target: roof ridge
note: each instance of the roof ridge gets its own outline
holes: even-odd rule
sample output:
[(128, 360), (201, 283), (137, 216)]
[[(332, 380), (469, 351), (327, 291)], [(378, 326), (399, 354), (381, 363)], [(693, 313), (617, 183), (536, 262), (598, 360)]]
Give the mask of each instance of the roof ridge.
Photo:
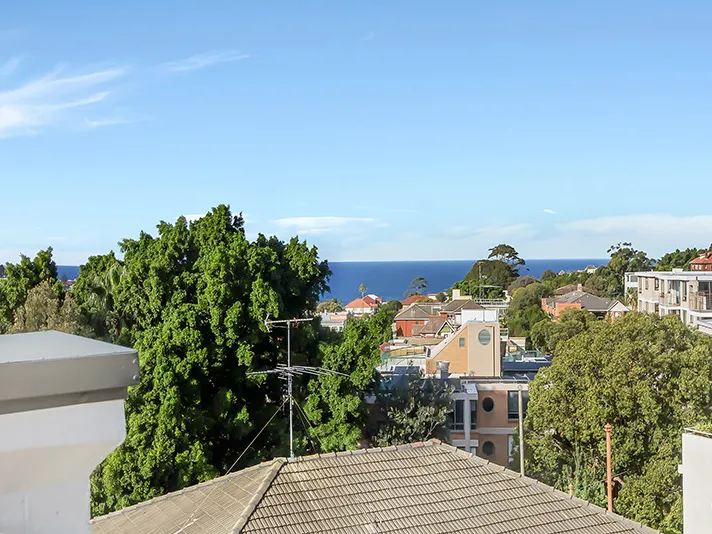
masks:
[(247, 523), (259, 504), (279, 473), (286, 463), (286, 459), (279, 459), (282, 461), (275, 462), (271, 469), (270, 476), (265, 477), (250, 500), (247, 506), (243, 511), (231, 531), (231, 534), (239, 534)]
[(429, 441), (414, 442), (398, 445), (393, 445), (385, 447), (374, 447), (359, 449), (353, 449), (342, 451), (322, 453), (318, 453), (306, 456), (301, 456), (297, 457), (293, 460), (287, 460), (286, 463), (300, 463), (329, 458), (335, 458), (345, 456), (367, 454), (371, 455), (386, 452), (391, 452), (399, 450), (418, 448), (428, 446), (440, 446), (442, 442), (432, 437)]
[(140, 509), (144, 507), (181, 494), (187, 493), (210, 486), (225, 480), (251, 471), (255, 471), (261, 468), (269, 467), (272, 464), (279, 464), (280, 467), (286, 463), (286, 459), (278, 457), (270, 460), (216, 477), (212, 479), (161, 495), (148, 500), (143, 501), (100, 516), (95, 517), (90, 520), (90, 525), (105, 519), (117, 516), (129, 511)]

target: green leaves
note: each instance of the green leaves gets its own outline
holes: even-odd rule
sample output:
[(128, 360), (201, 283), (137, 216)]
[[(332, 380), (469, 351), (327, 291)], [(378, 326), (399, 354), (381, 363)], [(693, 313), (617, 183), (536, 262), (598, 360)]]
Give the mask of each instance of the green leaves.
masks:
[(688, 328), (672, 315), (663, 319), (652, 315), (632, 313), (610, 323), (572, 315), (564, 320), (563, 334), (556, 346), (552, 366), (539, 372), (530, 386), (530, 400), (526, 422), (530, 432), (526, 434), (529, 469), (537, 473), (543, 480), (563, 490), (574, 480), (578, 495), (598, 495), (594, 481), (605, 480), (605, 437), (603, 427), (607, 422), (613, 425), (613, 471), (620, 475), (615, 487), (615, 509), (624, 516), (672, 532), (678, 532), (679, 516), (680, 481), (675, 469), (680, 457), (681, 435), (684, 428), (710, 419), (710, 395), (712, 380), (712, 340)]

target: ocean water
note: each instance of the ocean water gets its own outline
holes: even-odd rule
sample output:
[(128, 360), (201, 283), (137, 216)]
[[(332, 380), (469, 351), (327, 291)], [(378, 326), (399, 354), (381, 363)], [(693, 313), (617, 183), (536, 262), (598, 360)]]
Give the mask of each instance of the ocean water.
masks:
[[(447, 290), (456, 282), (462, 279), (469, 271), (475, 260), (460, 260), (456, 261), (415, 261), (393, 262), (330, 262), (330, 267), (333, 273), (329, 282), (330, 290), (323, 298), (328, 299), (335, 297), (345, 303), (359, 296), (359, 287), (362, 283), (367, 287), (367, 291), (382, 296), (385, 300), (402, 299), (412, 280), (421, 276), (428, 281), (427, 292), (434, 293)], [(608, 259), (534, 259), (528, 261), (521, 271), (521, 275), (530, 275), (538, 278), (547, 268), (555, 272), (579, 270), (591, 265), (598, 267), (607, 263)], [(64, 273), (69, 280), (78, 277), (79, 266), (58, 266), (59, 277)]]

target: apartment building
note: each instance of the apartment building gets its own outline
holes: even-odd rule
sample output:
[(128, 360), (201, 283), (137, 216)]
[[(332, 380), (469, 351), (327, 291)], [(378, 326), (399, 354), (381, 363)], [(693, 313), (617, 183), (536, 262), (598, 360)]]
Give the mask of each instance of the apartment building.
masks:
[(636, 280), (638, 311), (658, 314), (662, 316), (673, 314), (678, 316), (684, 323), (701, 331), (708, 333), (705, 327), (712, 319), (712, 271), (684, 271), (680, 268), (669, 272), (659, 271), (626, 273), (625, 283), (627, 288), (632, 288), (632, 280)]

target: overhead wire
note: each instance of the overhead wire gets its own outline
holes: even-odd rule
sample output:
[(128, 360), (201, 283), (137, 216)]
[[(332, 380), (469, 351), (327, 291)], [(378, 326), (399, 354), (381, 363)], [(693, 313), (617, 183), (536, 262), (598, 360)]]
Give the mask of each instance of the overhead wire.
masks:
[(298, 402), (293, 398), (295, 404), (301, 412), (302, 416), (306, 421), (308, 425), (312, 432), (311, 432), (318, 442), (323, 453), (324, 449), (324, 445), (310, 421), (304, 410)]
[[(222, 476), (227, 476), (251, 447), (279, 412), (285, 405), (290, 398), (287, 397), (255, 436), (252, 440)], [(192, 514), (188, 517), (184, 523), (174, 534), (181, 534), (187, 526), (193, 522), (196, 515), (203, 507), (218, 485), (215, 484), (207, 494)]]

